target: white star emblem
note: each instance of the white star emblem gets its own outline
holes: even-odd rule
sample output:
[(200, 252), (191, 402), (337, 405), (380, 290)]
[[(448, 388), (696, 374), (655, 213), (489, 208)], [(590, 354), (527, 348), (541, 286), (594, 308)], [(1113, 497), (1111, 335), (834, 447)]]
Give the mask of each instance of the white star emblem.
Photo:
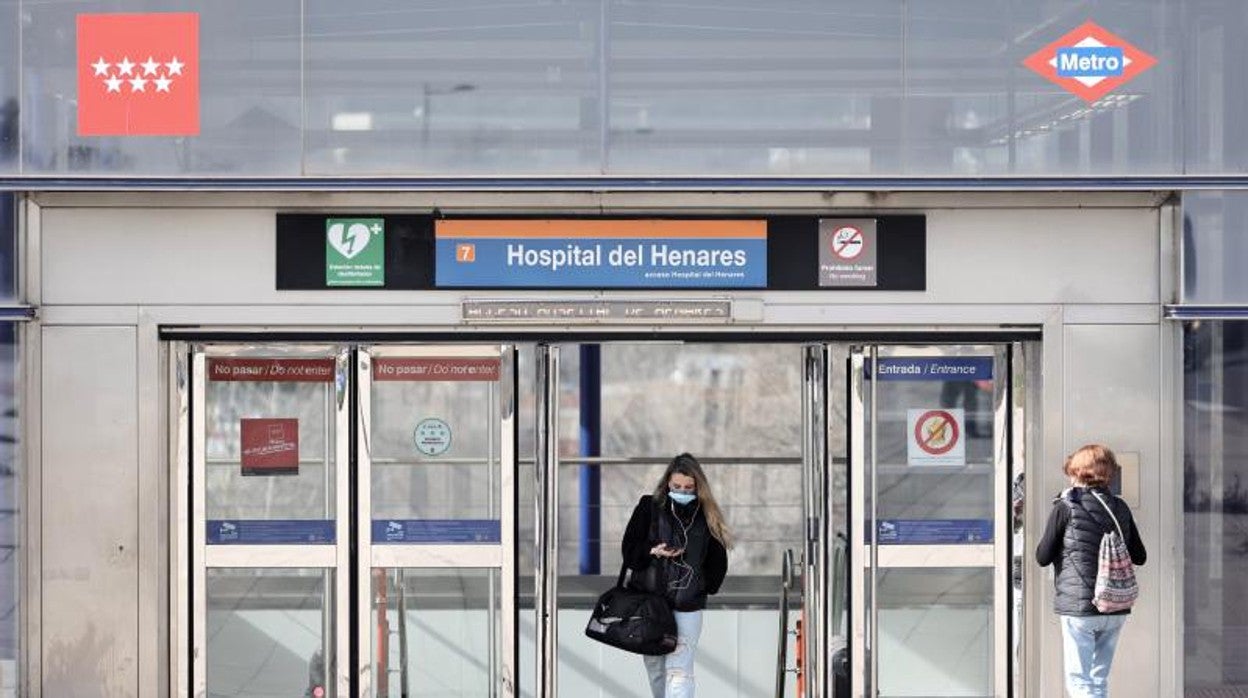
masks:
[(168, 69), (168, 75), (181, 75), (185, 63), (179, 62), (178, 58), (174, 56), (171, 62), (164, 63)]
[(108, 92), (120, 92), (120, 87), (123, 80), (118, 77), (110, 76), (104, 82), (106, 83)]
[(158, 76), (153, 82), (155, 84), (157, 92), (169, 92), (169, 86), (173, 80), (167, 78)]
[(116, 64), (119, 70), (119, 75), (130, 75), (135, 65), (135, 64), (129, 61), (128, 57), (124, 57), (122, 62)]
[(95, 64), (91, 64), (95, 71), (95, 76), (108, 75), (108, 70), (111, 64), (105, 61), (101, 56)]
[(137, 77), (129, 80), (132, 92), (144, 92), (147, 80)]
[(153, 60), (152, 56), (149, 56), (148, 60), (140, 65), (142, 66), (144, 75), (154, 75), (161, 64)]

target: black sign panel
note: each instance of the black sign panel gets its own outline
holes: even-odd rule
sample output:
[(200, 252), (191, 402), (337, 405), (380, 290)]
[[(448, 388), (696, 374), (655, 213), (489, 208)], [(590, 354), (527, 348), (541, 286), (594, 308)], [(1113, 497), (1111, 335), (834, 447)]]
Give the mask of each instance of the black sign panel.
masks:
[[(846, 214), (834, 216), (767, 216), (767, 290), (837, 290), (923, 291), (926, 287), (926, 233), (924, 215), (892, 215)], [(381, 218), (384, 222), (384, 286), (362, 287), (366, 290), (435, 290), (435, 253), (434, 216), (331, 212), (318, 214), (278, 214), (276, 229), (276, 289), (281, 290), (363, 290), (326, 285), (326, 220), (333, 218)], [(875, 285), (829, 286), (820, 284), (820, 221), (873, 219), (875, 223)], [(689, 291), (742, 290), (733, 288), (696, 288)]]

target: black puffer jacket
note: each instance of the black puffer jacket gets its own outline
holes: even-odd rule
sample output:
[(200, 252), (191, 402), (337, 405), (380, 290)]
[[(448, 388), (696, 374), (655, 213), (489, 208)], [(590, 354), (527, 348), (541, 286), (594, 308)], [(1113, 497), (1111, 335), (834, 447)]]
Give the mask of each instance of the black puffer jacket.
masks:
[[(1074, 487), (1064, 491), (1056, 498), (1043, 536), (1036, 549), (1036, 560), (1042, 566), (1055, 564), (1055, 612), (1060, 615), (1077, 616), (1103, 615), (1092, 604), (1098, 567), (1099, 547), (1103, 534), (1115, 530), (1113, 520), (1094, 496), (1093, 491), (1111, 508), (1122, 530), (1132, 562), (1142, 566), (1146, 560), (1146, 552), (1129, 507), (1106, 489)], [(1114, 615), (1130, 613), (1122, 610)]]

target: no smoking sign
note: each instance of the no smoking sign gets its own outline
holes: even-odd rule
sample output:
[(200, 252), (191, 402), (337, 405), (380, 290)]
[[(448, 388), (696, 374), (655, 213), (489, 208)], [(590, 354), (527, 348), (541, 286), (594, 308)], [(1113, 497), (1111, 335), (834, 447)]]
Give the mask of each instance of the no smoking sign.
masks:
[(959, 408), (939, 408), (935, 409), (907, 409), (907, 461), (909, 465), (927, 465), (958, 466), (965, 465), (965, 440), (963, 436), (964, 410)]
[(864, 234), (861, 229), (851, 226), (844, 226), (835, 230), (832, 236), (831, 249), (834, 255), (843, 260), (853, 260), (860, 256), (865, 248)]

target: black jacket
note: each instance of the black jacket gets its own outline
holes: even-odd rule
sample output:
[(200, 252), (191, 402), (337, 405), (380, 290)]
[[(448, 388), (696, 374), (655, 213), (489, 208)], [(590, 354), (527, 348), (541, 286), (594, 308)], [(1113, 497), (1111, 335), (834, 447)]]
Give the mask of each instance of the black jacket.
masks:
[[(651, 525), (652, 513), (655, 509), (652, 494), (641, 497), (632, 514), (626, 528), (622, 543), (622, 552), (624, 564), (634, 570), (643, 570), (649, 567), (652, 558), (649, 551), (660, 541), (651, 539), (652, 526)], [(708, 536), (707, 547), (702, 572), (706, 594), (713, 595), (717, 593), (726, 575), (727, 569), (727, 553), (722, 543), (713, 536)], [(700, 511), (696, 516), (705, 518)]]
[[(1103, 534), (1115, 530), (1114, 521), (1090, 492), (1095, 491), (1112, 510), (1122, 530), (1131, 560), (1135, 565), (1144, 565), (1147, 555), (1129, 507), (1106, 489), (1074, 487), (1066, 490), (1055, 499), (1044, 534), (1036, 549), (1036, 560), (1042, 566), (1055, 564), (1055, 612), (1060, 615), (1077, 616), (1102, 615), (1092, 603), (1098, 567), (1099, 547)], [(1113, 615), (1130, 613), (1123, 610)]]

